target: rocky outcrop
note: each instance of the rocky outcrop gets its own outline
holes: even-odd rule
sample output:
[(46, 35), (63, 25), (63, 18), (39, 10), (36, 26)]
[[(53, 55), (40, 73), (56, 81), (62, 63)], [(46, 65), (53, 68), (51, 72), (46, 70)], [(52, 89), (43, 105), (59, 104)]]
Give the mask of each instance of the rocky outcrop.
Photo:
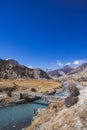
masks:
[(40, 69), (32, 69), (27, 67), (23, 65), (21, 65), (16, 61), (12, 59), (6, 60), (4, 60), (0, 59), (0, 78), (5, 79), (20, 78), (35, 79), (50, 79), (50, 76), (44, 71)]
[(65, 105), (66, 107), (70, 107), (78, 102), (78, 97), (76, 96), (77, 97), (70, 96), (66, 98), (65, 101)]
[(79, 89), (76, 87), (78, 85), (72, 80), (70, 81), (68, 81), (67, 84), (67, 88), (69, 95), (67, 98), (66, 97), (64, 102), (66, 107), (70, 107), (78, 102), (78, 95), (80, 95)]
[(69, 90), (70, 96), (71, 96), (75, 97), (79, 95), (80, 93), (77, 87), (75, 86), (76, 87), (72, 87), (70, 86), (68, 90)]

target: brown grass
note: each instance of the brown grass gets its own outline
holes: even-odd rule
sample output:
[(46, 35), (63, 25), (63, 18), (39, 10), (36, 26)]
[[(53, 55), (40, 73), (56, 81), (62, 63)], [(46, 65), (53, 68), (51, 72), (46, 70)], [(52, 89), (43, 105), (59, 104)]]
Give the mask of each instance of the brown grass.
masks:
[[(69, 109), (64, 107), (62, 103), (63, 102), (59, 102), (55, 104), (51, 104), (47, 109), (47, 110), (34, 120), (29, 128), (26, 129), (29, 130), (37, 130), (35, 129), (41, 130), (47, 130), (45, 129), (50, 130), (84, 130), (82, 129), (86, 130), (87, 128), (87, 115), (86, 106), (82, 105), (81, 106), (77, 105), (70, 108)], [(39, 129), (38, 128), (39, 126)]]
[(8, 80), (0, 80), (0, 89), (3, 88), (9, 88), (13, 87), (13, 82)]
[[(34, 130), (40, 125), (46, 123), (44, 122), (49, 122), (49, 120), (52, 120), (53, 123), (53, 120), (56, 115), (59, 111), (63, 109), (64, 105), (62, 101), (57, 101), (57, 102), (50, 104), (47, 109), (46, 109), (44, 113), (43, 113), (37, 118), (36, 119), (34, 122), (33, 121), (31, 125), (28, 129), (27, 127), (27, 130)], [(44, 130), (44, 129), (43, 128), (43, 130)]]
[(0, 80), (0, 88), (8, 88), (9, 87), (10, 88), (14, 86), (14, 82), (15, 84), (16, 85), (18, 90), (27, 90), (25, 89), (31, 90), (31, 88), (35, 88), (38, 92), (43, 92), (51, 90), (53, 88), (60, 88), (61, 86), (62, 85), (58, 82), (51, 80), (23, 80), (19, 79), (21, 80)]
[(6, 103), (4, 104), (9, 103), (13, 101), (14, 101), (14, 99), (9, 97), (2, 99), (0, 99), (0, 103)]

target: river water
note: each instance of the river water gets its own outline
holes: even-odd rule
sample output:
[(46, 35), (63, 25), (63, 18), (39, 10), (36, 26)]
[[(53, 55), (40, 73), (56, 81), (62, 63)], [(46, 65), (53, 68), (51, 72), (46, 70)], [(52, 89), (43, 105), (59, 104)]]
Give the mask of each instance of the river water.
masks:
[(14, 106), (11, 106), (3, 108), (0, 109), (0, 130), (21, 130), (26, 127), (30, 125), (33, 118), (35, 109), (40, 108), (46, 108), (48, 105), (46, 101), (41, 100), (37, 100), (31, 103), (22, 104)]
[[(35, 109), (40, 108), (46, 108), (48, 105), (46, 101), (42, 100), (36, 100), (36, 101), (29, 103), (22, 104), (13, 106), (6, 107), (4, 108), (0, 108), (0, 130), (24, 130), (22, 129), (30, 125), (32, 121), (34, 115)], [(55, 95), (62, 96), (66, 96), (68, 94), (66, 90), (61, 91), (60, 93), (56, 93)]]
[(68, 96), (68, 91), (66, 91), (65, 89), (60, 92), (55, 94), (57, 97), (57, 95), (60, 96)]

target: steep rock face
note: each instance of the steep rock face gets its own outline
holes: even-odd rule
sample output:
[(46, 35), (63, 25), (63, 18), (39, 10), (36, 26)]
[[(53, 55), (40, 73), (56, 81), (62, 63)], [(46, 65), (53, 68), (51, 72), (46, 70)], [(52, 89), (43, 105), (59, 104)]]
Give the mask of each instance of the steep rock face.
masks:
[(27, 67), (23, 65), (21, 65), (16, 61), (12, 59), (6, 60), (4, 60), (0, 59), (0, 78), (6, 79), (9, 78), (27, 78), (40, 79), (38, 78), (50, 79), (50, 77), (47, 73), (40, 69), (32, 69)]

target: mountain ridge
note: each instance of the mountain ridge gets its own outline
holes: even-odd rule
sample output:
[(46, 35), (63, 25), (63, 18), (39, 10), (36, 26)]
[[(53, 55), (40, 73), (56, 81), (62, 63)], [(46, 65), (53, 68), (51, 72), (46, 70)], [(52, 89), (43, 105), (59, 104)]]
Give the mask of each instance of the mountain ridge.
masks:
[(53, 77), (55, 76), (58, 77), (62, 76), (71, 72), (74, 68), (68, 65), (64, 66), (63, 68), (51, 71), (46, 72)]
[(49, 75), (44, 71), (41, 69), (37, 69), (29, 68), (24, 65), (22, 65), (17, 61), (13, 59), (10, 59), (6, 60), (0, 59), (0, 78), (3, 79), (8, 79), (12, 78), (10, 79), (14, 78), (17, 79), (15, 78), (20, 78), (35, 79), (51, 79)]
[[(87, 81), (87, 63), (85, 63), (77, 67), (73, 68), (71, 66), (71, 70), (69, 66), (65, 67), (61, 69), (59, 69), (52, 71), (48, 72), (48, 73), (51, 77), (56, 78), (63, 80), (71, 79), (78, 80), (82, 81), (81, 80), (83, 81)], [(67, 67), (69, 67), (69, 69), (67, 72)]]

